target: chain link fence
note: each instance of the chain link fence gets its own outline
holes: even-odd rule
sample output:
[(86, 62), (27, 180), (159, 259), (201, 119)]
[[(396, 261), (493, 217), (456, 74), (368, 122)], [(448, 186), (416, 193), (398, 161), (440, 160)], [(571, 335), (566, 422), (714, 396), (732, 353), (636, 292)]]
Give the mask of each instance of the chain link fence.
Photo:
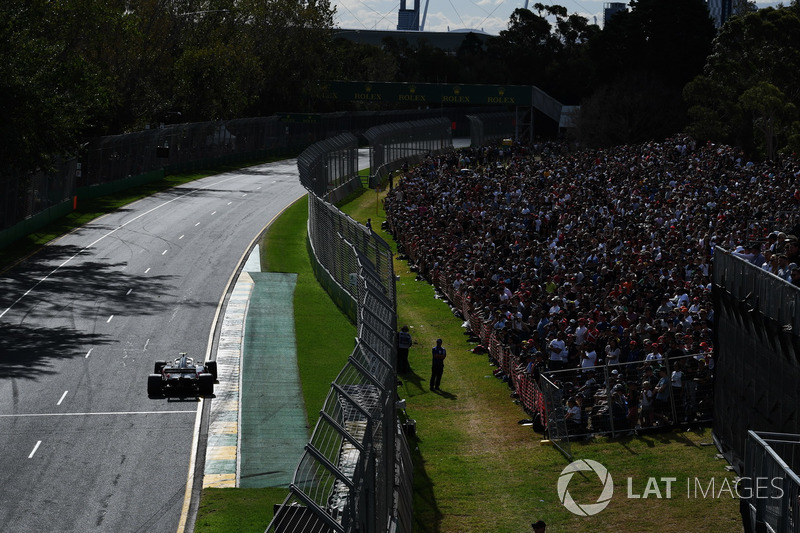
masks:
[(358, 174), (358, 138), (351, 133), (344, 133), (332, 138), (315, 143), (301, 153), (298, 157), (298, 165), (300, 180), (302, 184), (320, 198), (326, 198), (335, 190), (345, 185)]
[(745, 532), (794, 533), (800, 532), (800, 477), (797, 473), (800, 466), (800, 435), (794, 434), (757, 432), (750, 430), (747, 434), (745, 450), (745, 469), (736, 490), (746, 505)]
[(370, 169), (371, 173), (370, 188), (376, 188), (389, 173), (399, 169), (406, 163), (413, 164), (423, 159), (426, 155), (439, 153), (445, 150), (453, 148), (451, 121), (445, 118), (382, 125), (370, 129), (364, 134), (370, 145)]
[[(101, 196), (157, 180), (164, 175), (299, 153), (314, 143), (347, 132), (360, 137), (372, 127), (390, 123), (435, 120), (446, 123), (461, 135), (468, 135), (468, 123), (464, 113), (486, 112), (485, 108), (427, 109), (318, 114), (286, 113), (269, 117), (259, 117), (211, 122), (163, 125), (142, 131), (91, 139), (87, 141), (80, 154), (69, 157), (56, 158), (51, 169), (38, 173), (0, 176), (0, 248), (5, 246), (72, 211), (74, 201)], [(334, 165), (330, 180), (334, 184), (346, 178), (350, 170), (347, 155), (341, 154), (328, 163)], [(434, 143), (421, 133), (420, 141), (408, 141), (424, 145)]]

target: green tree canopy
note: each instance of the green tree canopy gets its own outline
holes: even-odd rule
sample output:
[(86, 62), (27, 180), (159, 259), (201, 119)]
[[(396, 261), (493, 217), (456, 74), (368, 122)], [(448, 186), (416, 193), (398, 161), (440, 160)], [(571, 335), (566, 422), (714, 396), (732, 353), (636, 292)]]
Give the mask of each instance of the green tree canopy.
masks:
[[(715, 30), (704, 0), (631, 0), (630, 11), (619, 12), (610, 19), (602, 31), (594, 34), (589, 42), (589, 54), (596, 66), (593, 84), (594, 96), (583, 103), (579, 128), (581, 139), (591, 144), (606, 144), (612, 139), (619, 143), (636, 143), (672, 134), (686, 126), (687, 108), (681, 97), (683, 86), (701, 71), (715, 34)], [(603, 133), (610, 131), (609, 125), (621, 122), (630, 126), (609, 136)], [(615, 116), (615, 110), (621, 112), (624, 116)], [(605, 109), (593, 109), (597, 105), (602, 105)], [(623, 102), (637, 103), (627, 106)], [(642, 112), (647, 116), (635, 116)]]
[[(684, 97), (690, 106), (690, 132), (700, 139), (736, 144), (751, 152), (758, 150), (767, 156), (788, 145), (798, 127), (793, 123), (792, 113), (800, 104), (800, 8), (796, 1), (791, 7), (768, 8), (732, 18), (722, 28), (708, 57), (702, 74), (693, 79), (684, 89)], [(765, 114), (777, 113), (770, 127), (771, 133), (765, 133)], [(757, 102), (762, 97), (766, 99), (764, 103)]]

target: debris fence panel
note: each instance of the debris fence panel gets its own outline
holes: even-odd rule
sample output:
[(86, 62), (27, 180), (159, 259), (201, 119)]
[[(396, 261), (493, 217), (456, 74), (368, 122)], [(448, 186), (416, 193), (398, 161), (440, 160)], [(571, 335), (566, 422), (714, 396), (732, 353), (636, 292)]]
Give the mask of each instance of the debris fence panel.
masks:
[(712, 289), (715, 314), (715, 377), (714, 438), (721, 451), (737, 471), (741, 473), (747, 431), (768, 432), (800, 433), (800, 419), (797, 415), (800, 402), (800, 390), (797, 386), (800, 374), (800, 330), (800, 288), (732, 254), (718, 246), (714, 254)]
[(423, 159), (427, 154), (437, 154), (453, 148), (451, 121), (446, 118), (440, 118), (381, 125), (370, 129), (364, 134), (370, 144), (370, 188), (378, 187), (385, 177), (390, 173), (401, 168), (405, 163), (412, 164)]
[[(396, 400), (396, 293), (392, 251), (388, 244), (370, 229), (347, 216), (316, 193), (326, 194), (338, 170), (331, 170), (329, 154), (344, 149), (350, 151), (352, 139), (341, 138), (313, 146), (298, 162), (311, 177), (313, 168), (322, 169), (320, 175), (303, 182), (309, 191), (308, 243), (315, 262), (337, 288), (336, 295), (345, 294), (355, 305), (355, 319), (358, 329), (356, 345), (345, 366), (332, 385), (319, 419), (297, 469), (286, 500), (279, 506), (266, 532), (301, 531), (379, 533), (390, 531), (410, 532), (413, 526), (412, 461), (407, 439), (398, 418)], [(399, 143), (396, 136), (385, 150), (385, 161), (395, 163), (420, 150), (434, 151), (453, 144), (449, 131), (441, 120), (410, 127), (406, 125), (384, 129), (412, 136), (407, 143)], [(316, 186), (325, 182), (325, 190)]]

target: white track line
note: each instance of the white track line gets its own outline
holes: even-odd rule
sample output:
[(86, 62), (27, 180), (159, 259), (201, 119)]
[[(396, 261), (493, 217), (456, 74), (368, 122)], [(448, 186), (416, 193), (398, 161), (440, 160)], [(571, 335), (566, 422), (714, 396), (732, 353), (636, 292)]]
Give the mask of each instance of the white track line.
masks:
[(40, 413), (18, 414), (0, 414), (0, 418), (17, 418), (36, 417), (59, 416), (107, 416), (120, 415), (120, 416), (160, 414), (196, 414), (196, 410), (172, 410), (168, 411), (144, 411), (138, 412), (134, 411), (128, 412), (87, 412), (65, 413)]
[(28, 457), (29, 459), (33, 457), (36, 452), (41, 444), (42, 441), (40, 439), (36, 444), (31, 452)]

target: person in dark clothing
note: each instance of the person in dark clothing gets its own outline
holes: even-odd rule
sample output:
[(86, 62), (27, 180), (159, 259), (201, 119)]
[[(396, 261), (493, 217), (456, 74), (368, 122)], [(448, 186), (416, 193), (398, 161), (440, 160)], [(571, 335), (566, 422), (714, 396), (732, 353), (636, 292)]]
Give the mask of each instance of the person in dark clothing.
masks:
[(436, 346), (432, 348), (432, 373), (430, 381), (430, 390), (440, 390), (440, 384), (444, 367), (444, 360), (446, 357), (446, 351), (442, 344), (442, 339), (437, 339)]
[(397, 335), (397, 344), (398, 348), (397, 353), (397, 371), (400, 373), (405, 373), (411, 370), (408, 359), (409, 351), (412, 344), (412, 338), (409, 332), (409, 327), (405, 324)]

